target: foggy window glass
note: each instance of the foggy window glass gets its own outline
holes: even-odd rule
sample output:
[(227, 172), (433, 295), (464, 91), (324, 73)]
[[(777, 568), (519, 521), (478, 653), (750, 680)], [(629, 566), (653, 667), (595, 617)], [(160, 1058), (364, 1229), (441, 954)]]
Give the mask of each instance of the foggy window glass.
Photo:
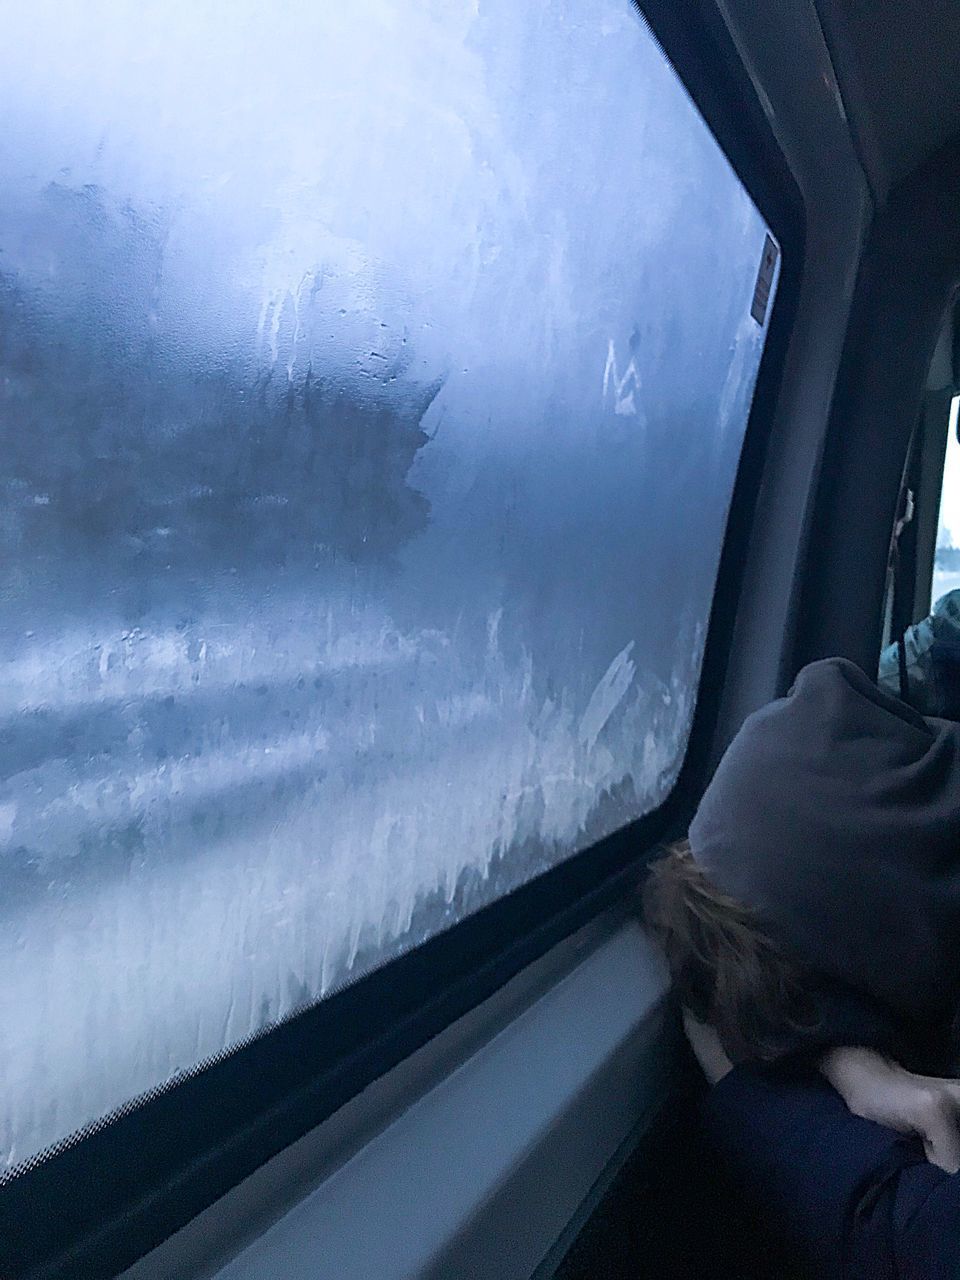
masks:
[(308, 1004), (663, 802), (675, 783), (690, 730), (723, 532), (777, 277), (779, 253), (768, 228), (629, 0), (351, 0), (347, 5), (285, 0), (36, 0), (6, 9), (0, 56), (0, 493), (0, 1166), (13, 1164)]

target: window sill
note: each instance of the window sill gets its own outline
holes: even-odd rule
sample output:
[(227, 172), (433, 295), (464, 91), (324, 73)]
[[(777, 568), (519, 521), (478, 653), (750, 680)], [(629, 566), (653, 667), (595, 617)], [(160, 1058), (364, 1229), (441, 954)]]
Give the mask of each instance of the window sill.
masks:
[(220, 1280), (261, 1280), (264, 1275), (284, 1274), (285, 1280), (391, 1280), (402, 1277), (529, 1277), (582, 1208), (631, 1134), (636, 1133), (666, 1097), (669, 1063), (662, 1036), (667, 978), (660, 958), (635, 920), (600, 920), (561, 945), (323, 1124), (282, 1153), (124, 1274), (128, 1280), (219, 1276)]

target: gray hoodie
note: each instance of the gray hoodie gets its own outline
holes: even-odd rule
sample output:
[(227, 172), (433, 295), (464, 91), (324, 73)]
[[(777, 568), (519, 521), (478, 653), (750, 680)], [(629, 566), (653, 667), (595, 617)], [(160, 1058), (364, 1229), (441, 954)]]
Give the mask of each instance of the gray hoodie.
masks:
[(803, 668), (790, 692), (749, 717), (727, 751), (703, 797), (689, 832), (693, 855), (714, 884), (755, 911), (787, 953), (823, 982), (821, 1043), (858, 1041), (896, 1052), (912, 1029), (949, 1022), (960, 1005), (960, 724), (925, 717), (875, 685), (857, 666), (843, 659), (827, 659)]

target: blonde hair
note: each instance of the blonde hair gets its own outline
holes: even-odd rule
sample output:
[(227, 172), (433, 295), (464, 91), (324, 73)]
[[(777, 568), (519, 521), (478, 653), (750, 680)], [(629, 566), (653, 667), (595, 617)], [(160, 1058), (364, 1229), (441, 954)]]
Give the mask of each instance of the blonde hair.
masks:
[(733, 1061), (750, 1059), (773, 1060), (816, 1026), (810, 979), (768, 936), (754, 912), (713, 886), (694, 859), (687, 840), (666, 847), (665, 856), (652, 864), (643, 889), (644, 914), (649, 926), (664, 948), (678, 997), (697, 1019), (713, 1025)]

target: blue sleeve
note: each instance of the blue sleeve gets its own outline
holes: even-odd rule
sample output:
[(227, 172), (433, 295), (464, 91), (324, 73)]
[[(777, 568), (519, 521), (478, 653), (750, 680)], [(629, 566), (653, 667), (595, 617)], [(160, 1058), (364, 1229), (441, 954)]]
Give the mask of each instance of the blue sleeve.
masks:
[(852, 1115), (835, 1090), (815, 1076), (792, 1077), (739, 1066), (711, 1090), (706, 1101), (706, 1122), (711, 1139), (731, 1171), (823, 1280), (960, 1280), (960, 1175), (950, 1176), (926, 1162), (918, 1143)]

